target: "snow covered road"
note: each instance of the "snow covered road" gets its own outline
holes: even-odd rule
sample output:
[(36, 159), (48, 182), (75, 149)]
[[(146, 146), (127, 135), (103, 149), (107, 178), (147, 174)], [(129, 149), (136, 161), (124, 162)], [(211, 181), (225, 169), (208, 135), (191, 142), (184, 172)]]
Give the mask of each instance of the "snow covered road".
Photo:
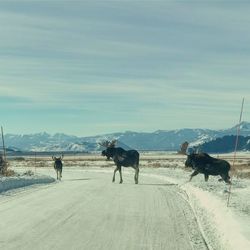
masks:
[(101, 249), (118, 250), (177, 249), (184, 250), (193, 249), (207, 249), (191, 208), (184, 198), (178, 186), (150, 176), (144, 176), (138, 186), (133, 183), (133, 171), (125, 171), (123, 185), (111, 183), (113, 169), (64, 169), (63, 181), (52, 184), (30, 188), (8, 193), (0, 196), (0, 249), (23, 249), (27, 250), (42, 249), (72, 249), (76, 250), (81, 249), (93, 250)]

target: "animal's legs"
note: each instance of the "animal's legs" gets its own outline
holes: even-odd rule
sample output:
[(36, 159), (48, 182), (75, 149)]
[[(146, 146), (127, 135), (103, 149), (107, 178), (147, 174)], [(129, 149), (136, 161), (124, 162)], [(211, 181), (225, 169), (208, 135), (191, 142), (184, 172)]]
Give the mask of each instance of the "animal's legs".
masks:
[(121, 167), (119, 167), (120, 180), (120, 184), (123, 183), (122, 174)]
[(230, 177), (228, 174), (222, 174), (220, 175), (225, 182), (229, 184), (231, 184)]
[(208, 174), (204, 174), (205, 180), (206, 181), (208, 181), (209, 177), (209, 175)]
[(195, 170), (191, 175), (189, 181), (191, 181), (193, 177), (197, 175), (198, 173), (199, 175), (199, 172)]
[(139, 168), (136, 168), (135, 170), (135, 174), (134, 178), (135, 180), (135, 184), (138, 184), (139, 172)]
[(118, 169), (118, 167), (116, 167), (114, 171), (112, 182), (115, 182), (115, 175)]

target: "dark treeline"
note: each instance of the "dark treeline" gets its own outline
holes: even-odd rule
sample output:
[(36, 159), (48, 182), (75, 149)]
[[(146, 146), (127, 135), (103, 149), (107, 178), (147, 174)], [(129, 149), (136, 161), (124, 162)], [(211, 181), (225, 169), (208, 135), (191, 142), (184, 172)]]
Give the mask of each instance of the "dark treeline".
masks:
[[(235, 148), (236, 138), (236, 136), (234, 135), (228, 135), (220, 138), (215, 138), (217, 139), (207, 142), (206, 142), (200, 146), (200, 150), (203, 152), (214, 153), (226, 153), (233, 152)], [(241, 136), (239, 136), (238, 141), (237, 151), (246, 150), (250, 150), (250, 136), (245, 136), (247, 137)]]

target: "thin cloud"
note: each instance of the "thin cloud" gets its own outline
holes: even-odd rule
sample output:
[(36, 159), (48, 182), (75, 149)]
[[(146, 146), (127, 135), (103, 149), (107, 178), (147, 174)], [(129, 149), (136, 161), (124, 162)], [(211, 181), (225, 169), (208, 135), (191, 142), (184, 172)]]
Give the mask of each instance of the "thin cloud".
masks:
[[(73, 134), (91, 134), (125, 130), (151, 131), (159, 129), (170, 129), (185, 127), (228, 127), (235, 123), (242, 97), (246, 97), (245, 108), (246, 118), (250, 109), (248, 103), (250, 87), (248, 81), (250, 76), (249, 69), (250, 36), (248, 31), (250, 27), (249, 4), (245, 3), (233, 4), (225, 1), (200, 3), (193, 2), (187, 3), (177, 1), (165, 2), (146, 1), (134, 2), (115, 1), (111, 3), (83, 1), (51, 1), (25, 1), (20, 3), (14, 2), (0, 2), (0, 29), (1, 33), (0, 48), (0, 82), (1, 104), (6, 108), (1, 114), (4, 124), (13, 128), (13, 132), (18, 132), (13, 124), (20, 123), (19, 130), (29, 126), (26, 120), (36, 119), (33, 130), (38, 131), (42, 130), (53, 131), (57, 128), (56, 123), (65, 124), (64, 131)], [(20, 112), (27, 119), (20, 119)]]

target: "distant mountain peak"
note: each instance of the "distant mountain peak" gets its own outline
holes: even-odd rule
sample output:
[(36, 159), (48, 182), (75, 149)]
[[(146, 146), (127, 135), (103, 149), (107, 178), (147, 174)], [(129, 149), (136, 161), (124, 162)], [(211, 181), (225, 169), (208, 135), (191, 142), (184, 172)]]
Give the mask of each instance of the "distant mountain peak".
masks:
[(233, 129), (237, 129), (239, 125), (240, 127), (240, 129), (243, 130), (250, 130), (250, 123), (245, 121), (240, 122), (242, 123), (236, 125), (233, 127), (231, 128)]
[(243, 129), (250, 130), (250, 123), (246, 122), (247, 121), (242, 121), (240, 124), (240, 128)]
[[(139, 150), (179, 150), (181, 144), (185, 141), (189, 142), (192, 145), (200, 145), (211, 140), (228, 135), (235, 135), (237, 131), (237, 125), (229, 129), (211, 130), (212, 129), (187, 128), (171, 130), (158, 130), (154, 132), (140, 132), (130, 131), (84, 137), (73, 136), (62, 133), (56, 133), (53, 135), (44, 132), (33, 134), (20, 135), (8, 134), (5, 135), (6, 147), (14, 147), (26, 151), (89, 151), (87, 152), (95, 151), (99, 151), (100, 149), (98, 142), (105, 140), (110, 140), (117, 139), (121, 147), (133, 148)], [(250, 123), (245, 121), (240, 123), (241, 128), (240, 133), (241, 136), (250, 136)]]

